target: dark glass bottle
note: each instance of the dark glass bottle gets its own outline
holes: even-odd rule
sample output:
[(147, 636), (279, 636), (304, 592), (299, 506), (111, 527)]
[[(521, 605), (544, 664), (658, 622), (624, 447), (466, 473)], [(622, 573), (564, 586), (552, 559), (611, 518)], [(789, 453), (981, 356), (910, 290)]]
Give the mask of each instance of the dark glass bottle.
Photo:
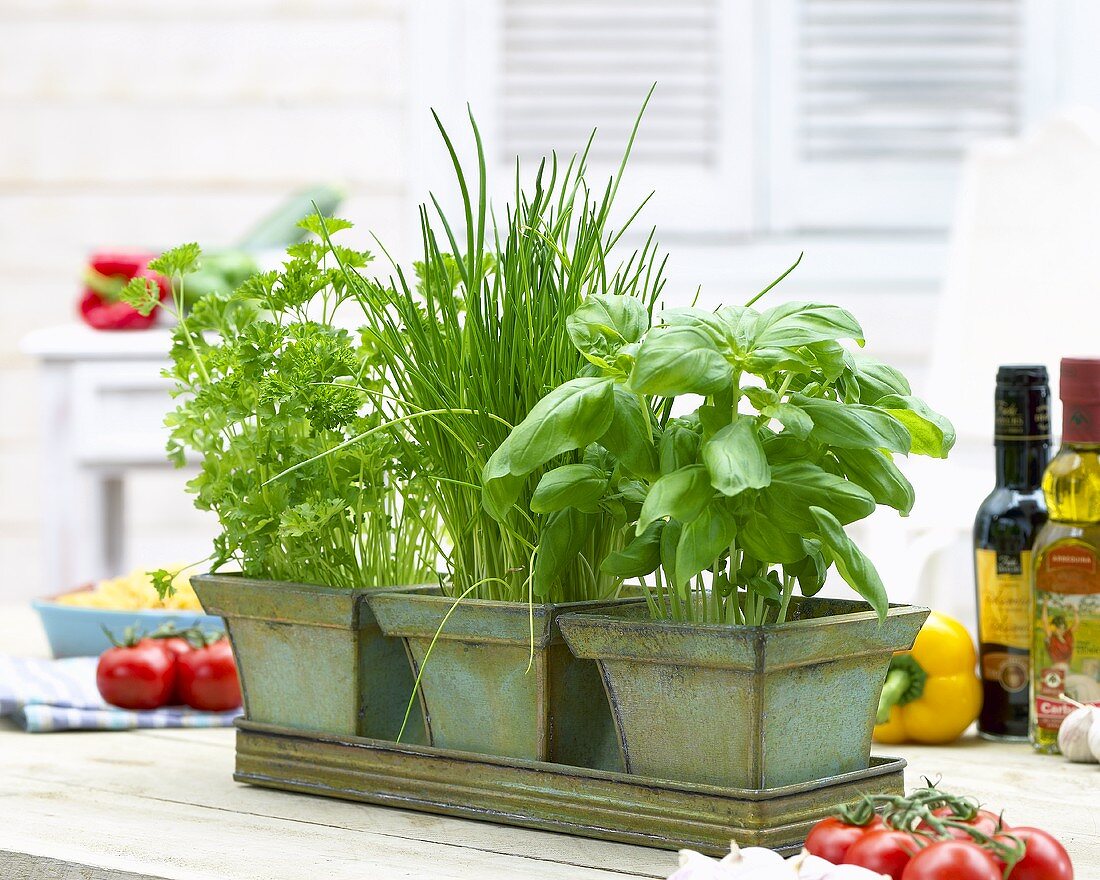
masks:
[(980, 668), (985, 701), (978, 721), (980, 734), (988, 739), (1023, 741), (1028, 739), (1031, 614), (1031, 549), (1036, 534), (1048, 518), (1041, 483), (1050, 453), (1049, 378), (1044, 365), (1010, 365), (998, 369), (995, 402), (996, 487), (978, 509), (974, 527), (975, 571), (978, 617)]

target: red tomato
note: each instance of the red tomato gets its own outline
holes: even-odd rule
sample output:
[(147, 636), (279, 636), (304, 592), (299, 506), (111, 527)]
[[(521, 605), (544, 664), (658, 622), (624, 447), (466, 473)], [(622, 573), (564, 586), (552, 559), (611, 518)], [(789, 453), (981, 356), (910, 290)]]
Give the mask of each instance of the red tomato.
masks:
[[(1024, 857), (1016, 864), (1008, 876), (1008, 880), (1073, 880), (1074, 873), (1068, 854), (1062, 845), (1048, 833), (1039, 829), (1030, 827), (1013, 827), (1009, 832), (1012, 836), (1022, 840), (1026, 848)], [(999, 837), (1006, 842), (1011, 843), (1006, 837)]]
[(208, 711), (227, 711), (241, 705), (241, 692), (236, 669), (230, 645), (227, 639), (221, 639), (205, 647), (196, 649), (180, 656), (177, 661), (178, 671), (178, 691), (182, 701), (192, 708)]
[(914, 855), (901, 875), (901, 880), (1001, 880), (1001, 872), (992, 856), (985, 850), (973, 843), (961, 840), (949, 839), (934, 842)]
[(830, 817), (820, 821), (812, 828), (803, 847), (812, 854), (835, 864), (841, 864), (849, 848), (866, 833), (882, 826), (881, 819), (876, 815), (867, 826), (849, 824), (836, 817)]
[(184, 638), (173, 636), (172, 637), (149, 639), (143, 640), (159, 644), (177, 659), (182, 655), (190, 652), (193, 648)]
[(893, 880), (900, 880), (905, 868), (921, 846), (910, 833), (897, 830), (883, 828), (866, 833), (854, 842), (847, 851), (842, 863), (868, 868), (880, 874), (888, 875)]
[[(171, 637), (161, 637), (145, 639), (144, 642), (151, 642), (158, 645), (176, 661), (183, 655), (194, 649), (184, 638), (173, 636)], [(179, 691), (179, 677), (177, 673), (176, 682), (171, 695), (167, 701), (167, 705), (178, 705), (184, 702)]]
[[(971, 820), (964, 820), (954, 815), (951, 807), (943, 806), (932, 811), (934, 815), (970, 826), (988, 836), (992, 836), (1004, 828), (1000, 816), (987, 810), (981, 809)], [(948, 831), (954, 839), (972, 840), (974, 839), (963, 830), (958, 828), (948, 828)], [(931, 830), (929, 824), (922, 821), (919, 827)]]
[(120, 708), (142, 710), (157, 708), (167, 704), (172, 695), (176, 679), (176, 662), (173, 656), (160, 645), (151, 640), (144, 640), (132, 647), (112, 647), (102, 654), (97, 665), (96, 680), (98, 690), (105, 701)]

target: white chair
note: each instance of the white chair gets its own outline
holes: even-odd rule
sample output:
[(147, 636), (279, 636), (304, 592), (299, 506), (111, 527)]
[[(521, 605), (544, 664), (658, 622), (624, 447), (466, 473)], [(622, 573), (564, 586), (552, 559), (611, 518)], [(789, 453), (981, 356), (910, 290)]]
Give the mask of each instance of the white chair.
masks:
[(931, 605), (974, 625), (974, 601), (970, 534), (976, 508), (993, 486), (992, 403), (996, 370), (1000, 363), (1046, 363), (1052, 376), (1052, 427), (1058, 435), (1062, 410), (1056, 402), (1059, 359), (1067, 355), (1100, 357), (1100, 112), (1076, 111), (1054, 117), (1020, 140), (983, 143), (972, 150), (966, 162), (957, 202), (948, 269), (938, 308), (938, 319), (927, 383), (913, 390), (954, 421), (960, 438), (948, 462), (913, 459), (906, 469), (917, 490), (917, 507), (910, 518), (891, 525), (881, 511), (868, 531), (869, 550), (896, 600)]

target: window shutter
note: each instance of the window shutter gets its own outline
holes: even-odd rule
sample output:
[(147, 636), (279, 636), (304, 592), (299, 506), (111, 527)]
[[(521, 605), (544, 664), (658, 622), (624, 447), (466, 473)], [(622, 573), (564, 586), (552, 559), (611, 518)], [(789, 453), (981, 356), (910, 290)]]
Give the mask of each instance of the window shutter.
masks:
[(771, 92), (769, 105), (773, 110), (772, 226), (778, 229), (849, 228), (944, 228), (949, 220), (954, 184), (964, 150), (975, 140), (1016, 134), (1020, 126), (1022, 96), (1023, 0), (785, 0), (772, 6)]
[(499, 0), (499, 55), (497, 67), (497, 159), (508, 166), (518, 154), (528, 167), (552, 149), (567, 157), (582, 148), (593, 128), (598, 129), (590, 156), (590, 183), (604, 179), (618, 164), (638, 110), (652, 83), (658, 86), (646, 112), (620, 195), (624, 202), (657, 191), (646, 216), (658, 219), (664, 231), (703, 229), (746, 229), (751, 221), (751, 99), (751, 0)]

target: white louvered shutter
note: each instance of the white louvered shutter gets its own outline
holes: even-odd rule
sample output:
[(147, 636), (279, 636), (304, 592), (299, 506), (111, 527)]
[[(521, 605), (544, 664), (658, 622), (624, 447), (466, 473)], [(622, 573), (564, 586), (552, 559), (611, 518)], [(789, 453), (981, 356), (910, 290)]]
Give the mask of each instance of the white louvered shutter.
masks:
[(963, 152), (975, 140), (1016, 134), (1020, 127), (1023, 87), (1023, 34), (1024, 0), (780, 0), (770, 6), (772, 145), (770, 224), (774, 229), (809, 229), (944, 228), (950, 219), (953, 189)]
[(657, 190), (642, 222), (657, 222), (664, 232), (709, 230), (744, 231), (752, 224), (752, 115), (751, 0), (498, 0), (497, 119), (497, 160), (507, 167), (518, 154), (529, 167), (552, 148), (565, 157), (582, 148), (594, 126), (598, 130), (590, 158), (590, 182), (601, 184), (618, 163), (637, 112), (650, 86), (657, 81), (657, 89), (646, 113), (621, 192), (624, 203)]

